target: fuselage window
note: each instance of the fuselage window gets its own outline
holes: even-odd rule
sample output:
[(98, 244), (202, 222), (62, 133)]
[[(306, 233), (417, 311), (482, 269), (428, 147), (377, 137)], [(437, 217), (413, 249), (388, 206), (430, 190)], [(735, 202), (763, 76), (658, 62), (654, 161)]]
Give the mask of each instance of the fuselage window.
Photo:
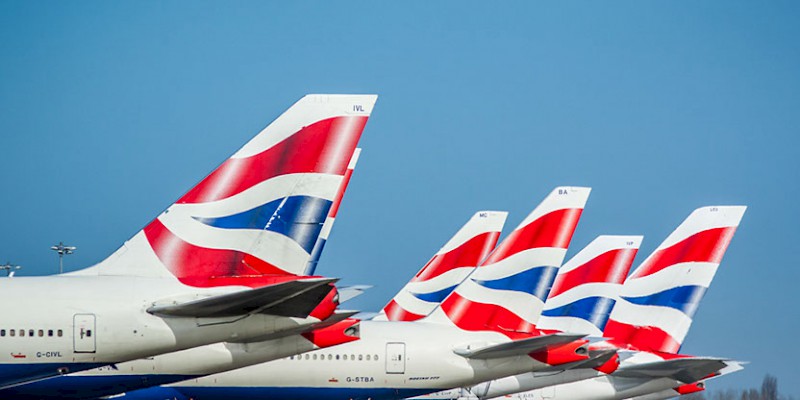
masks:
[(38, 335), (39, 337), (43, 337), (44, 335), (44, 331), (40, 329), (39, 331), (38, 329)]
[(340, 360), (340, 356), (338, 353), (335, 358), (337, 361)]
[(358, 361), (362, 361), (363, 359), (363, 355), (360, 354), (358, 357)]
[(24, 329), (20, 329), (20, 337), (24, 337), (25, 335), (25, 331)]
[(331, 354), (328, 354), (327, 358), (328, 360), (332, 360), (332, 358), (333, 358)]
[(377, 361), (378, 361), (378, 356), (376, 353), (374, 356), (374, 360)]
[(343, 360), (345, 360), (345, 362), (348, 358), (346, 354), (344, 355), (343, 356)]
[(16, 336), (15, 335), (15, 331), (14, 329), (10, 329), (9, 331), (9, 335), (12, 337)]
[(63, 332), (60, 328), (58, 331), (57, 329), (57, 335), (58, 337), (62, 337), (63, 336)]
[(309, 360), (310, 357), (307, 353), (305, 356), (305, 360)]
[(29, 331), (29, 337), (33, 337), (34, 335), (34, 331), (35, 330), (31, 329)]
[(371, 356), (370, 355), (366, 355), (366, 361), (370, 361)]
[(317, 354), (313, 354), (312, 359), (315, 360), (317, 359)]
[(50, 329), (48, 331), (48, 336), (51, 337), (53, 336), (53, 331), (54, 330)]
[(5, 337), (6, 335), (6, 330), (4, 329), (0, 329), (0, 337)]
[(86, 336), (89, 337), (93, 336), (92, 335), (92, 330), (87, 330), (86, 332)]

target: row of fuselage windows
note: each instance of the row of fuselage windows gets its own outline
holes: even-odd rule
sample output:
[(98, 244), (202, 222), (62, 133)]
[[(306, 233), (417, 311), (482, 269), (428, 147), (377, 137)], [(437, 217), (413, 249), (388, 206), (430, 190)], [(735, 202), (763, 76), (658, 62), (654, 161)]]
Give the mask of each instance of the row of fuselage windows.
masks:
[(17, 330), (13, 329), (5, 330), (7, 329), (0, 329), (0, 337), (4, 337), (8, 336), (13, 337), (17, 336), (22, 337), (28, 336), (29, 337), (54, 337), (52, 336), (63, 337), (63, 330), (61, 329), (56, 330), (50, 329), (47, 330), (41, 329), (36, 330), (32, 329), (24, 330), (26, 329), (21, 329)]
[(292, 360), (318, 360), (322, 361), (325, 360), (332, 361), (336, 360), (353, 361), (378, 361), (379, 359), (377, 354), (373, 355), (353, 354), (326, 354), (303, 354), (301, 355), (291, 356), (287, 359)]

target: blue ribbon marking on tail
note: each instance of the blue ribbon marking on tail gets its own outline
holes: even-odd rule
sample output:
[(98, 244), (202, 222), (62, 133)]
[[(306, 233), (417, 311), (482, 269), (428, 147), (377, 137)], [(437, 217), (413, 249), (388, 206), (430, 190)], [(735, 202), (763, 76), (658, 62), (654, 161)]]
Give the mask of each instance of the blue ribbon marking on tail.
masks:
[(700, 286), (682, 286), (645, 296), (635, 297), (621, 297), (634, 304), (652, 306), (660, 306), (672, 308), (682, 312), (691, 318), (693, 317), (707, 289), (706, 287)]
[(491, 289), (517, 291), (531, 294), (543, 301), (547, 298), (558, 271), (558, 268), (553, 266), (538, 266), (510, 276), (493, 280), (479, 280), (473, 279), (473, 281), (483, 286)]
[(412, 295), (424, 301), (434, 303), (440, 303), (458, 286), (457, 284), (450, 287), (437, 291), (429, 293), (417, 293), (411, 292)]
[(311, 253), (318, 238), (325, 219), (332, 204), (330, 200), (307, 196), (291, 196), (284, 199), (278, 199), (246, 211), (225, 217), (208, 218), (194, 217), (198, 221), (210, 226), (226, 229), (253, 229), (266, 230), (284, 235), (296, 241), (306, 252)]
[(602, 331), (604, 328), (609, 318), (611, 310), (616, 301), (606, 297), (587, 297), (559, 307), (543, 311), (541, 315), (551, 317), (574, 317), (583, 319), (593, 324)]

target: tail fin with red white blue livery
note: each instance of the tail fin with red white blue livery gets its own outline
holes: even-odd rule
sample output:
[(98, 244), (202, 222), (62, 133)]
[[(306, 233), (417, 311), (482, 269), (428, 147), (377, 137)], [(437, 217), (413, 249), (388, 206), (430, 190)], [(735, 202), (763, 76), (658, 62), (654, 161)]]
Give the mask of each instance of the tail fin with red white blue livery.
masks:
[(590, 188), (576, 187), (557, 187), (494, 250), (480, 266), (449, 295), (426, 321), (454, 324), (463, 330), (474, 331), (488, 330), (506, 333), (521, 332), (531, 332), (534, 328), (564, 256), (590, 192)]
[(618, 236), (604, 235), (598, 237), (561, 267), (545, 304), (544, 309), (537, 325), (539, 329), (578, 333), (601, 337), (613, 306), (618, 296), (623, 282), (628, 274), (642, 240), (642, 236)]
[(654, 352), (677, 353), (689, 329), (698, 306), (713, 279), (725, 252), (746, 210), (745, 206), (715, 206), (698, 208), (625, 280), (619, 301), (615, 304), (603, 335), (612, 339), (612, 343), (620, 347)]
[(156, 218), (107, 259), (93, 267), (76, 273), (81, 274), (164, 277), (173, 277), (188, 285), (199, 287), (211, 287), (230, 284), (232, 278), (248, 276), (295, 276), (304, 272), (326, 217), (345, 178), (348, 165), (377, 97), (373, 95), (309, 95), (302, 98)]
[(425, 265), (397, 294), (382, 310), (375, 320), (412, 321), (425, 317), (469, 275), (490, 252), (495, 247), (507, 216), (507, 212), (493, 211), (482, 211), (476, 213)]

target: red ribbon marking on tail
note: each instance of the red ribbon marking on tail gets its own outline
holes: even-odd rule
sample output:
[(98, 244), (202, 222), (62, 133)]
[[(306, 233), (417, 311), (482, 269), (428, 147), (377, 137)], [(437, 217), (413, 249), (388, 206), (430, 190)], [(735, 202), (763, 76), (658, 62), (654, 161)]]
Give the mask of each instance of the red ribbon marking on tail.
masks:
[(305, 127), (280, 142), (258, 154), (243, 158), (230, 158), (179, 199), (177, 203), (202, 203), (223, 199), (239, 193), (259, 183), (280, 175), (296, 173), (323, 173), (343, 175), (346, 169), (368, 117), (335, 117), (319, 121)]

